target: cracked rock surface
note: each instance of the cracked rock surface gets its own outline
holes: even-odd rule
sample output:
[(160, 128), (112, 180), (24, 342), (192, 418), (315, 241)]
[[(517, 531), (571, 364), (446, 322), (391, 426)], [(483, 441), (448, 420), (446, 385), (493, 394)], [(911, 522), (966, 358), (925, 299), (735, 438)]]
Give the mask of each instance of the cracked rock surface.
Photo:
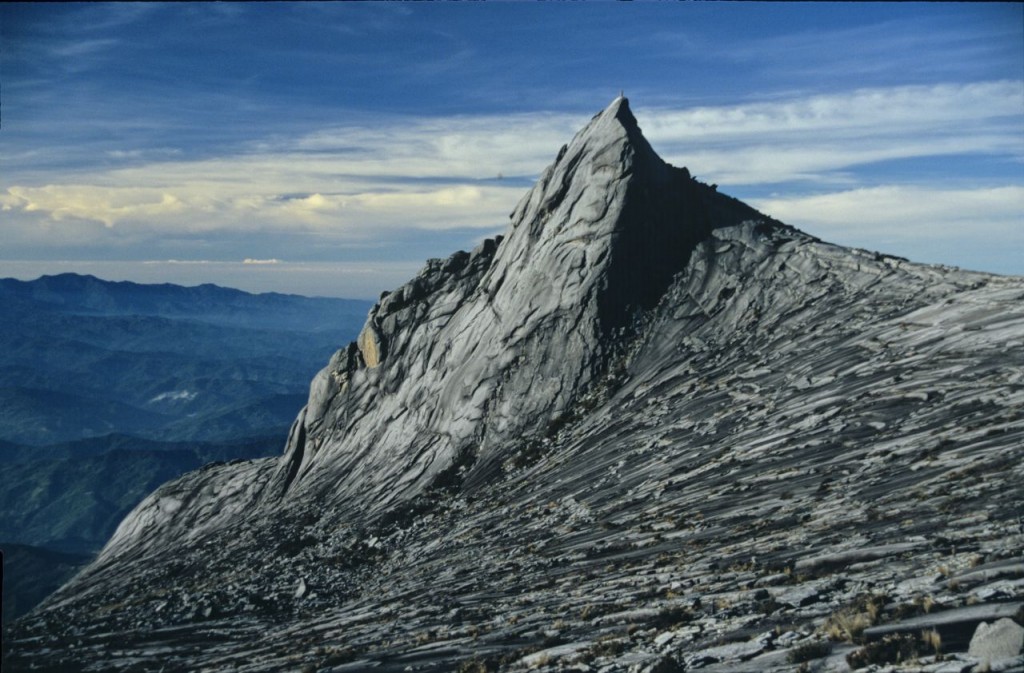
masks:
[(1020, 620), (1024, 588), (1024, 280), (940, 267), (829, 245), (767, 217), (663, 162), (645, 141), (625, 99), (619, 98), (575, 136), (517, 206), (505, 236), (437, 261), (375, 305), (358, 340), (339, 351), (316, 377), (281, 458), (209, 467), (159, 488), (126, 519), (97, 561), (6, 634), (6, 662), (15, 670), (621, 671), (973, 670), (1021, 670), (1021, 654), (985, 662), (967, 652), (978, 624)]

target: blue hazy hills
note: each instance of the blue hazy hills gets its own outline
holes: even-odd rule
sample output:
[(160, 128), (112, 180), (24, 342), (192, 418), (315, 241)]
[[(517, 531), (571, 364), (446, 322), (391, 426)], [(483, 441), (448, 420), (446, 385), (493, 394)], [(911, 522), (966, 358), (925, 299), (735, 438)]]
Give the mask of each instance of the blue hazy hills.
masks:
[(91, 276), (64, 274), (27, 281), (0, 279), (0, 440), (38, 446), (115, 433), (126, 433), (150, 439), (216, 441), (284, 432), (304, 401), (311, 376), (326, 363), (331, 353), (356, 335), (371, 304), (367, 301), (250, 293), (209, 285), (188, 287), (104, 281)]
[(254, 294), (207, 284), (195, 287), (112, 282), (85, 275), (63, 274), (30, 281), (0, 279), (0, 545), (22, 571), (9, 567), (5, 616), (23, 613), (65, 579), (104, 544), (125, 514), (161, 483), (210, 462), (269, 456), (282, 452), (289, 426), (306, 400), (310, 380), (336, 350), (356, 337), (373, 302), (269, 293)]

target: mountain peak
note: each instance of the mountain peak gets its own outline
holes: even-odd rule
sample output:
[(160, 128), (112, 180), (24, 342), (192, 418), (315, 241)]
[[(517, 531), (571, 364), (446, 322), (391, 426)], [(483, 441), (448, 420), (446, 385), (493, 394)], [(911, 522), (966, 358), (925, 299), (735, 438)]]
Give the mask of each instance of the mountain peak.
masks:
[[(673, 275), (683, 269), (694, 246), (718, 226), (730, 226), (746, 220), (767, 219), (755, 210), (693, 179), (687, 168), (676, 168), (662, 160), (646, 140), (623, 95), (598, 114), (558, 152), (555, 162), (544, 171), (534, 188), (524, 196), (512, 215), (512, 230), (504, 248), (522, 247), (520, 272), (530, 275), (542, 268), (545, 275), (561, 269), (563, 279), (575, 284), (567, 258), (587, 260), (585, 273), (601, 287), (602, 318), (606, 327), (617, 327), (628, 321), (636, 308), (650, 308), (656, 303)], [(518, 232), (523, 227), (530, 233), (523, 238)], [(578, 297), (570, 293), (570, 300), (578, 304)]]
[(637, 122), (630, 109), (628, 98), (620, 94), (611, 102), (601, 114), (601, 116), (609, 115), (620, 120), (625, 125), (637, 126)]
[(675, 275), (684, 269), (693, 249), (714, 227), (760, 217), (756, 211), (723, 196), (661, 160), (644, 138), (625, 97), (618, 97), (573, 137), (513, 211), (507, 236), (427, 266), (417, 278), (387, 296), (373, 309), (357, 342), (339, 353), (313, 383), (309, 405), (296, 426), (287, 456), (279, 468), (275, 492), (320, 490), (378, 513), (419, 495), (457, 468), (467, 485), (482, 485), (497, 474), (512, 441), (541, 436), (608, 372), (615, 344), (642, 311), (655, 307)]

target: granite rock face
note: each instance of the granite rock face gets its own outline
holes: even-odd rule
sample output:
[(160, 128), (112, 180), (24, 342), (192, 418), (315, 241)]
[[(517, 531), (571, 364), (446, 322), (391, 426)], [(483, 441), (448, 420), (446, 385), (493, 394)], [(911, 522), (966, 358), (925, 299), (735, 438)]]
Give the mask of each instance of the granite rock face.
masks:
[[(374, 306), (357, 341), (337, 352), (314, 380), (281, 459), (213, 466), (161, 487), (125, 520), (99, 559), (10, 632), (8, 659), (15, 666), (74, 666), (81, 670), (504, 670), (782, 670), (904, 663), (912, 647), (920, 670), (941, 670), (936, 639), (949, 638), (943, 656), (967, 651), (953, 627), (997, 616), (1019, 619), (1024, 541), (1024, 279), (965, 272), (829, 245), (769, 218), (662, 161), (645, 141), (625, 99), (618, 98), (575, 136), (516, 207), (505, 236), (437, 261)], [(928, 637), (912, 620), (945, 613)]]
[(286, 498), (305, 500), (309, 494), (329, 492), (328, 505), (370, 517), (421, 494), (454, 467), (467, 484), (485, 486), (497, 473), (508, 446), (524, 437), (536, 437), (571, 410), (577, 399), (608, 369), (609, 358), (637, 312), (655, 306), (675, 274), (682, 270), (693, 247), (717, 225), (736, 224), (756, 213), (692, 180), (686, 171), (666, 165), (644, 140), (625, 100), (620, 98), (581, 131), (516, 207), (508, 235), (442, 261), (431, 261), (418, 277), (384, 298), (372, 311), (354, 350), (342, 351), (316, 379), (303, 425), (294, 434), (277, 480)]
[(1017, 657), (1024, 648), (1024, 628), (1009, 618), (1003, 618), (991, 624), (984, 622), (979, 624), (975, 633), (971, 640), (968, 653), (972, 656), (988, 661), (1010, 659)]

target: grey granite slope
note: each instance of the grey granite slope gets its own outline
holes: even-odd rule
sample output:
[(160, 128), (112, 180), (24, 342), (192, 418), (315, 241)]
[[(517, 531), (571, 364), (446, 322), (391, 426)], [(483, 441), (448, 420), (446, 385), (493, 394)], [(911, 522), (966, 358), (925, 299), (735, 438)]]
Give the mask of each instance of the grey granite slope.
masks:
[[(477, 250), (432, 263), (414, 280), (386, 297), (373, 310), (356, 346), (341, 353), (316, 379), (304, 421), (293, 436), (278, 481), (292, 499), (330, 490), (329, 505), (372, 513), (420, 494), (455, 464), (472, 483), (487, 481), (511, 440), (542, 434), (604, 370), (618, 329), (629, 326), (634, 311), (655, 305), (673, 275), (682, 269), (693, 246), (711, 230), (710, 207), (725, 211), (715, 224), (733, 224), (754, 213), (749, 208), (730, 203), (657, 157), (643, 138), (624, 98), (619, 98), (577, 135), (514, 210), (505, 240), (484, 242)], [(638, 274), (637, 260), (644, 260), (644, 271)]]
[[(317, 376), (281, 459), (217, 466), (163, 486), (126, 519), (100, 559), (11, 632), (10, 663), (89, 670), (636, 670), (844, 670), (863, 664), (918, 670), (970, 670), (964, 634), (946, 630), (946, 650), (919, 635), (918, 624), (964, 624), (967, 615), (1013, 615), (1022, 594), (1020, 564), (1024, 541), (1024, 280), (929, 266), (829, 245), (771, 220), (661, 161), (643, 139), (624, 99), (618, 99), (578, 134), (515, 209), (507, 236), (428, 267), (373, 308), (363, 332)], [(905, 642), (884, 640), (884, 634), (909, 632)]]

